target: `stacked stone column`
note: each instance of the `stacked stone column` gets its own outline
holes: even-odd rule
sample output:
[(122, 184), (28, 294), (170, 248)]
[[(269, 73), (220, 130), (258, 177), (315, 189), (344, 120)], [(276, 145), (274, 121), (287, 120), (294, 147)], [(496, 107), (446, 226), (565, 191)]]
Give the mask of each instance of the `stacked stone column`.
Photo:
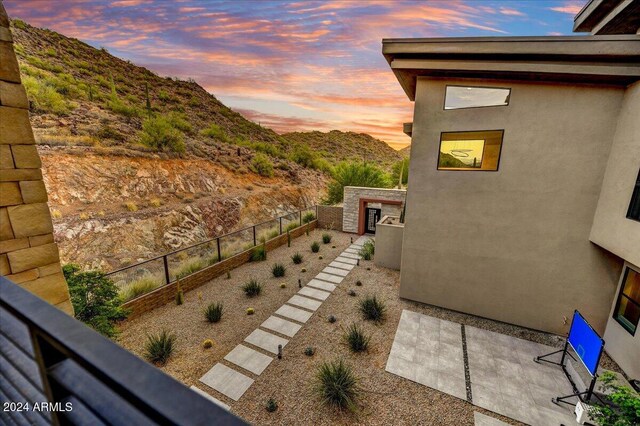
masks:
[(49, 209), (46, 189), (42, 178), (41, 165), (29, 119), (29, 105), (24, 88), (21, 83), (17, 60), (14, 52), (8, 17), (2, 3), (0, 3), (0, 274), (57, 307), (69, 313), (73, 311), (66, 282), (61, 270), (58, 248), (53, 237), (53, 227)]

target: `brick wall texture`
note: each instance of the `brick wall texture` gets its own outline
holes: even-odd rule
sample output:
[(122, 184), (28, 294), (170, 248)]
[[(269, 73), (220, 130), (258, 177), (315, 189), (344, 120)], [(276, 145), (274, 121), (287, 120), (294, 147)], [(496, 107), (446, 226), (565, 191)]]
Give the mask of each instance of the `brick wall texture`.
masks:
[[(144, 313), (174, 301), (179, 287), (185, 293), (201, 286), (213, 279), (222, 275), (242, 265), (250, 260), (253, 249), (250, 249), (203, 269), (180, 280), (161, 287), (126, 303), (122, 306), (129, 311), (128, 319), (132, 319)], [(272, 250), (287, 243), (287, 235), (283, 234), (266, 242), (266, 247), (267, 253)], [(307, 229), (310, 231), (317, 227), (318, 221), (315, 220), (306, 225), (303, 225), (291, 231), (290, 234), (293, 239), (306, 233)]]
[(53, 239), (53, 226), (47, 202), (47, 194), (42, 178), (41, 165), (29, 119), (29, 105), (24, 88), (21, 83), (17, 60), (14, 52), (8, 17), (2, 3), (0, 3), (0, 274), (66, 312), (73, 314), (67, 285), (61, 270), (58, 248)]
[[(360, 199), (377, 199), (404, 202), (406, 195), (406, 190), (398, 189), (370, 188), (356, 187), (344, 187), (343, 215), (343, 222), (342, 231), (356, 234), (358, 231), (359, 209)], [(387, 205), (382, 203), (382, 216), (387, 215), (398, 215), (401, 209), (399, 206)]]
[(317, 213), (318, 228), (327, 229), (337, 230), (341, 231), (343, 226), (343, 207), (339, 206), (327, 206), (319, 205), (317, 208), (318, 215)]

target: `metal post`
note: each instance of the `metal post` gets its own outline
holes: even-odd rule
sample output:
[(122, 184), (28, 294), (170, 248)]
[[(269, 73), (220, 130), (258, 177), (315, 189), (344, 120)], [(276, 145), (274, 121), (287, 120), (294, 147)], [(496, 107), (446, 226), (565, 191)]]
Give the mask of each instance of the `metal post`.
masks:
[(280, 235), (282, 235), (282, 217), (280, 217), (279, 220), (279, 225)]
[(219, 263), (222, 259), (221, 255), (220, 240), (219, 238), (216, 238), (217, 247), (218, 257), (218, 261)]
[(168, 284), (170, 283), (169, 272), (167, 256), (165, 254), (163, 257), (164, 268), (165, 278), (165, 283)]
[(278, 359), (282, 359), (282, 356), (283, 348), (281, 344), (279, 344), (278, 347)]
[(253, 229), (253, 238), (254, 248), (257, 244), (256, 235), (256, 227), (254, 224)]

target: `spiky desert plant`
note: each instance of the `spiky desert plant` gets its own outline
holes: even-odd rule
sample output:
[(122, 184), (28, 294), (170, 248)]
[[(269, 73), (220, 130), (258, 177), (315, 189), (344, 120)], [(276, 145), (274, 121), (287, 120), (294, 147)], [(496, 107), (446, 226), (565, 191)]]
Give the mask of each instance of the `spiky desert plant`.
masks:
[(375, 251), (375, 247), (374, 243), (370, 240), (369, 240), (364, 243), (362, 247), (359, 251), (359, 255), (365, 260), (371, 260), (373, 256)]
[(295, 254), (291, 256), (291, 258), (294, 264), (298, 264), (302, 263), (303, 259), (303, 257), (300, 253), (296, 252)]
[(158, 335), (148, 335), (147, 338), (145, 357), (152, 362), (159, 365), (165, 365), (175, 348), (176, 335), (173, 333), (163, 329)]
[(342, 409), (347, 409), (351, 411), (355, 411), (359, 392), (359, 380), (348, 365), (341, 360), (330, 362), (326, 362), (320, 365), (316, 374), (316, 381), (314, 389), (321, 399), (324, 404)]
[(272, 273), (274, 277), (281, 277), (285, 276), (286, 270), (285, 266), (283, 264), (279, 263), (275, 263), (272, 267)]
[(273, 412), (277, 410), (278, 406), (277, 402), (272, 398), (269, 398), (266, 403), (265, 407), (268, 412)]
[(244, 284), (242, 288), (247, 297), (254, 297), (260, 295), (262, 291), (262, 284), (257, 281), (257, 280), (252, 278), (248, 282)]
[(362, 314), (364, 319), (376, 322), (380, 322), (384, 321), (386, 314), (386, 308), (385, 304), (375, 296), (368, 296), (359, 301), (359, 307), (360, 311)]
[(313, 347), (309, 346), (305, 348), (304, 353), (305, 355), (310, 357), (314, 355), (315, 353), (315, 349)]
[(254, 248), (251, 255), (251, 261), (263, 261), (267, 259), (267, 255), (266, 244), (263, 243), (263, 244)]
[(216, 323), (220, 321), (223, 313), (223, 304), (220, 302), (215, 302), (209, 304), (204, 310), (204, 314), (207, 321), (211, 323)]
[(314, 254), (315, 253), (319, 252), (320, 248), (320, 244), (319, 243), (314, 241), (311, 245), (311, 250)]
[(324, 244), (329, 244), (331, 242), (332, 238), (331, 234), (325, 233), (322, 235), (322, 240)]
[(358, 324), (352, 323), (347, 329), (344, 338), (352, 352), (362, 352), (367, 351), (370, 340), (370, 336), (366, 334)]
[(303, 217), (303, 219), (302, 220), (304, 224), (307, 224), (315, 220), (315, 214), (311, 212), (307, 212)]

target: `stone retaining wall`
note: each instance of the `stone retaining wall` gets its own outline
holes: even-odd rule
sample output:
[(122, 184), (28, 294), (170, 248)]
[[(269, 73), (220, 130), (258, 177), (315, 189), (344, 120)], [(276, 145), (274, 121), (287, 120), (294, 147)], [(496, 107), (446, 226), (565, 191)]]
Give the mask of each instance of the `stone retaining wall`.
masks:
[[(398, 189), (351, 187), (349, 186), (344, 188), (343, 217), (343, 224), (342, 231), (352, 233), (358, 233), (360, 209), (360, 199), (383, 200), (387, 200), (393, 202), (404, 202), (406, 195), (406, 190)], [(395, 216), (399, 216), (401, 211), (401, 206), (397, 204), (395, 205), (389, 205), (382, 203), (382, 208), (381, 217), (386, 215)]]
[(319, 228), (336, 230), (341, 231), (343, 227), (343, 206), (329, 206), (319, 205), (317, 207), (318, 215), (317, 213), (318, 226)]
[(17, 60), (14, 52), (8, 17), (0, 2), (0, 274), (67, 313), (73, 313), (67, 285), (61, 270), (58, 248), (53, 238), (53, 227), (48, 205), (47, 192), (42, 178), (41, 163), (29, 119), (29, 105), (24, 88), (21, 83)]
[[(180, 287), (184, 293), (188, 292), (205, 284), (211, 280), (224, 274), (229, 271), (238, 267), (250, 260), (253, 249), (252, 248), (201, 270), (180, 280)], [(178, 282), (172, 282), (126, 303), (122, 306), (130, 311), (128, 318), (131, 319), (170, 302), (174, 302), (178, 287)], [(267, 252), (272, 250), (287, 243), (287, 235), (285, 233), (266, 242), (266, 248)], [(292, 238), (298, 237), (306, 233), (307, 228), (311, 231), (317, 227), (318, 220), (314, 220), (307, 225), (303, 225), (289, 232)]]

